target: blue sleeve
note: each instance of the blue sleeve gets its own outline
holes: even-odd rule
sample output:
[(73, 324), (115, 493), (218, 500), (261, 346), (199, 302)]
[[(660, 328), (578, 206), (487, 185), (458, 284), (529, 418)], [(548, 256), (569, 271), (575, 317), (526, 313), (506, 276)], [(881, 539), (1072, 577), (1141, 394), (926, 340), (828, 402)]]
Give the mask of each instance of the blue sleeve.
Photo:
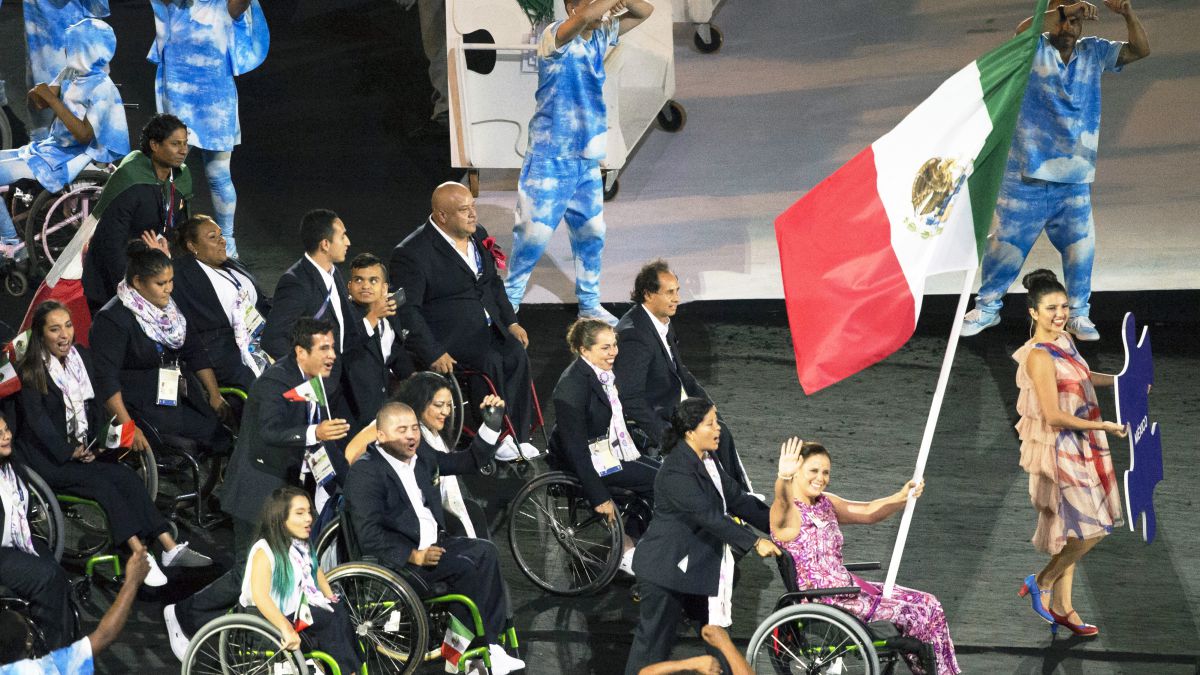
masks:
[(123, 101), (115, 85), (109, 79), (105, 79), (104, 83), (93, 90), (87, 103), (88, 109), (85, 117), (92, 127), (94, 135), (87, 152), (94, 160), (104, 163), (118, 161), (130, 152), (129, 134)]
[(251, 4), (242, 15), (233, 21), (232, 32), (231, 58), (234, 76), (240, 75), (250, 71), (259, 66), (265, 59), (269, 50), (270, 40), (269, 30), (263, 10), (258, 0), (252, 0)]
[(60, 673), (75, 675), (92, 675), (94, 671), (92, 648), (89, 640), (86, 636), (66, 647), (56, 650), (49, 655), (54, 665)]
[(612, 47), (618, 44), (619, 35), (620, 19), (610, 18), (606, 19), (604, 27), (605, 31), (604, 35), (606, 47)]
[(1090, 50), (1105, 72), (1117, 73), (1122, 71), (1122, 66), (1117, 65), (1121, 50), (1126, 43), (1118, 41), (1112, 41), (1097, 37), (1084, 38), (1089, 42)]

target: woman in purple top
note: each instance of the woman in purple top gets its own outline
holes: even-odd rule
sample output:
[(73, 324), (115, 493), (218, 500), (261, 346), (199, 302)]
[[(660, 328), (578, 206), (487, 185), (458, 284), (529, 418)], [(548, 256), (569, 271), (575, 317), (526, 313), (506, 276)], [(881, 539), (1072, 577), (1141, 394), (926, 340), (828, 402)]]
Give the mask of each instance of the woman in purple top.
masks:
[(851, 574), (843, 564), (842, 551), (843, 537), (838, 524), (870, 524), (880, 522), (903, 508), (909, 493), (918, 498), (923, 490), (923, 482), (910, 481), (894, 494), (868, 502), (850, 501), (824, 491), (830, 480), (830, 459), (828, 451), (821, 444), (792, 438), (782, 445), (775, 491), (776, 498), (771, 507), (771, 534), (774, 541), (795, 560), (797, 583), (800, 589), (858, 586), (861, 594), (818, 598), (817, 602), (839, 606), (865, 621), (890, 621), (905, 635), (919, 640), (931, 648), (923, 659), (916, 655), (904, 655), (911, 669), (918, 674), (929, 672), (930, 660), (936, 660), (937, 673), (955, 675), (960, 672), (942, 607), (935, 597), (928, 593), (896, 586), (891, 598), (884, 598), (880, 587)]

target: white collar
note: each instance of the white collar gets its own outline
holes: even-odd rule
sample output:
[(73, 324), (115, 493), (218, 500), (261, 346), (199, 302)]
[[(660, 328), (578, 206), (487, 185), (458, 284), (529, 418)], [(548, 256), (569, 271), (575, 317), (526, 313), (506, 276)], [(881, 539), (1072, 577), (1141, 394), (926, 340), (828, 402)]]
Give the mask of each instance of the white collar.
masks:
[(600, 368), (581, 355), (579, 357), (586, 365), (590, 367), (597, 377), (603, 384), (604, 378), (603, 374), (607, 373), (609, 384), (612, 384), (615, 377), (614, 370), (609, 370), (607, 371)]
[(329, 271), (324, 270), (307, 252), (304, 256), (322, 276), (327, 288), (332, 288), (334, 283), (332, 271), (333, 268)]
[(659, 334), (665, 338), (669, 329), (670, 319), (664, 322), (657, 317), (647, 308), (645, 304), (640, 305), (648, 316)]
[(377, 444), (376, 448), (379, 453), (395, 470), (399, 471), (402, 469), (406, 471), (411, 475), (415, 467), (416, 453), (407, 461), (398, 459)]
[[(430, 226), (458, 252), (456, 241), (444, 231), (433, 221), (431, 215), (428, 221)], [(468, 252), (471, 246), (473, 246), (474, 242), (472, 238), (468, 237)]]

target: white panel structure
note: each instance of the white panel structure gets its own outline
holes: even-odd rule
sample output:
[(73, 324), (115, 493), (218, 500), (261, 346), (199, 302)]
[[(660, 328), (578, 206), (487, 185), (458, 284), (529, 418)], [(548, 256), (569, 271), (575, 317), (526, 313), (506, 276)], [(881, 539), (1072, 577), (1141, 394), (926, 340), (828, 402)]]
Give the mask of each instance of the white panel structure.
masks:
[[(527, 147), (527, 126), (534, 111), (537, 82), (535, 36), (528, 18), (515, 0), (447, 0), (447, 46), (452, 166), (469, 169), (520, 169)], [(683, 107), (671, 99), (675, 89), (672, 20), (663, 7), (618, 42), (606, 57), (605, 100), (608, 112), (608, 153), (601, 165), (606, 172), (606, 198), (615, 194), (617, 173), (623, 168), (630, 153), (655, 120), (667, 131), (678, 131), (687, 119)], [(469, 54), (473, 52), (495, 54), (495, 66), (487, 74), (467, 68)], [(561, 2), (556, 2), (556, 16), (565, 16)], [(486, 31), (492, 43), (486, 43), (477, 31)]]
[(690, 23), (694, 25), (695, 31), (693, 41), (697, 49), (704, 53), (712, 53), (720, 49), (723, 43), (723, 35), (719, 28), (711, 20), (717, 5), (723, 0), (672, 0), (673, 18), (674, 23)]

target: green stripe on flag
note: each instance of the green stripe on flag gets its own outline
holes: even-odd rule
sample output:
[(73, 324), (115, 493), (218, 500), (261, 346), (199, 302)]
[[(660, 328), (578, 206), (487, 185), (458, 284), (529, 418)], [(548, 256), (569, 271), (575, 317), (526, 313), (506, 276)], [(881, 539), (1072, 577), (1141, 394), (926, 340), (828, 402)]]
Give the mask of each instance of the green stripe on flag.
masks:
[(1041, 34), (1041, 18), (1048, 7), (1048, 0), (1039, 0), (1035, 9), (1031, 27), (977, 60), (981, 86), (993, 128), (976, 159), (973, 172), (968, 181), (976, 238), (977, 254), (982, 258), (1019, 113), (1027, 84), (1038, 39)]

